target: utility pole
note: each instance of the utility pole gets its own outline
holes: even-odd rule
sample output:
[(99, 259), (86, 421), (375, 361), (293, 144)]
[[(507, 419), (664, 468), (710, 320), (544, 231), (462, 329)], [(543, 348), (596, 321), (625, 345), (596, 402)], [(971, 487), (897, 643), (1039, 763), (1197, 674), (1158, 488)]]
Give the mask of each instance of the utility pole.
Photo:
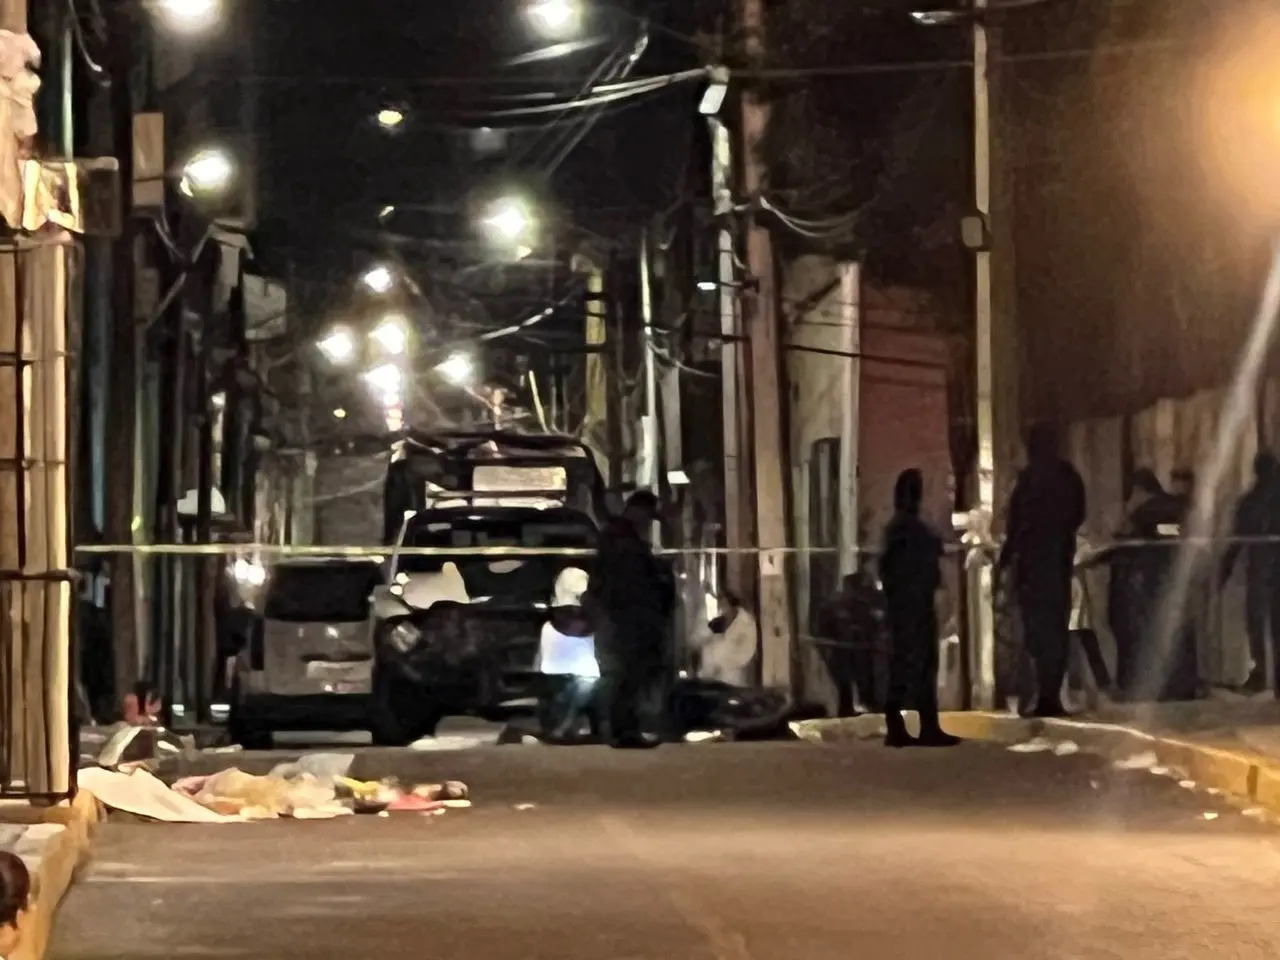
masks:
[[(659, 495), (660, 489), (658, 458), (659, 454), (658, 431), (658, 389), (654, 354), (655, 344), (654, 336), (651, 268), (650, 229), (647, 225), (642, 232), (639, 256), (639, 276), (644, 359), (646, 412), (643, 423), (643, 462), (645, 470), (644, 484), (655, 497)], [(661, 548), (661, 524), (655, 521), (652, 530), (652, 545)]]
[(998, 507), (1011, 487), (1020, 441), (1018, 384), (1020, 360), (1016, 337), (1011, 165), (998, 153), (1003, 138), (993, 136), (992, 127), (1003, 115), (992, 112), (1005, 107), (998, 85), (1001, 68), (990, 50), (1000, 42), (999, 28), (988, 29), (987, 18), (991, 5), (987, 0), (975, 0), (972, 20), (974, 103), (974, 154), (976, 222), (965, 230), (965, 243), (975, 254), (975, 377), (977, 446), (976, 499), (964, 537), (972, 553), (968, 567), (971, 650), (970, 661), (972, 706), (986, 709), (996, 706), (994, 578), (994, 530)]
[[(747, 262), (753, 289), (743, 291), (743, 320), (750, 356), (756, 520), (758, 540), (758, 602), (762, 649), (762, 680), (765, 685), (792, 691), (794, 684), (794, 648), (791, 595), (785, 560), (788, 531), (780, 375), (781, 354), (773, 246), (769, 230), (754, 217), (747, 231)], [(753, 202), (761, 196), (765, 178), (763, 151), (771, 108), (754, 84), (744, 91), (742, 106), (742, 164), (744, 197)], [(747, 62), (756, 67), (763, 61), (765, 21), (763, 0), (741, 0), (741, 23)]]
[(717, 233), (717, 280), (721, 343), (721, 378), (724, 511), (724, 544), (728, 552), (725, 574), (731, 588), (742, 593), (753, 579), (747, 551), (751, 542), (751, 488), (749, 472), (749, 444), (744, 442), (744, 426), (750, 410), (746, 402), (742, 334), (734, 237), (730, 223), (734, 207), (732, 138), (728, 127), (716, 116), (709, 116), (712, 150), (712, 188), (715, 216), (719, 227)]
[[(118, 160), (122, 198), (122, 231), (113, 248), (111, 316), (108, 343), (108, 414), (106, 418), (106, 525), (108, 542), (118, 544), (133, 543), (137, 410), (137, 381), (136, 232), (133, 212), (134, 166), (133, 162), (134, 112), (131, 78), (134, 55), (133, 24), (126, 5), (114, 2), (107, 13), (110, 42), (111, 99), (113, 151)], [(131, 553), (116, 553), (111, 559), (111, 616), (116, 707), (120, 706), (138, 676), (138, 638), (134, 559)]]

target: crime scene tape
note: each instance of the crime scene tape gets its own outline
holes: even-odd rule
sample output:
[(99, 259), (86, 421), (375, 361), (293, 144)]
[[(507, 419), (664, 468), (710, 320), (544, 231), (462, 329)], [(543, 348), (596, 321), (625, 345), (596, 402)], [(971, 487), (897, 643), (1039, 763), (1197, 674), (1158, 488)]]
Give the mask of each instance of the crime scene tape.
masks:
[[(504, 546), (438, 547), (413, 547), (257, 544), (253, 543), (217, 543), (213, 544), (94, 544), (74, 547), (76, 554), (93, 555), (136, 554), (150, 556), (238, 556), (242, 555), (385, 559), (391, 556), (499, 557), (505, 559), (523, 557), (564, 556), (593, 556), (598, 552), (593, 548)], [(654, 553), (665, 556), (682, 555), (694, 556), (752, 554), (840, 554), (840, 548), (810, 548), (783, 547), (779, 548), (690, 548), (670, 550), (658, 549)]]
[[(475, 546), (395, 547), (383, 545), (293, 545), (225, 542), (198, 544), (81, 544), (72, 548), (77, 555), (210, 556), (255, 554), (263, 556), (283, 556), (329, 558), (386, 558), (394, 554), (400, 556), (496, 557), (593, 556), (595, 548), (535, 546)], [(1182, 538), (1166, 536), (1153, 539), (1129, 538), (1089, 545), (1082, 552), (1079, 563), (1099, 562), (1118, 552), (1153, 547), (1169, 550), (1183, 547), (1280, 546), (1280, 536), (1236, 536), (1209, 538)], [(849, 552), (865, 555), (878, 555), (879, 544), (874, 547), (856, 547), (849, 550), (839, 547), (721, 547), (657, 548), (654, 553), (665, 556), (800, 555), (838, 555)], [(954, 541), (943, 541), (943, 553), (958, 554), (977, 551), (988, 552), (1000, 548), (1000, 541), (973, 546)]]

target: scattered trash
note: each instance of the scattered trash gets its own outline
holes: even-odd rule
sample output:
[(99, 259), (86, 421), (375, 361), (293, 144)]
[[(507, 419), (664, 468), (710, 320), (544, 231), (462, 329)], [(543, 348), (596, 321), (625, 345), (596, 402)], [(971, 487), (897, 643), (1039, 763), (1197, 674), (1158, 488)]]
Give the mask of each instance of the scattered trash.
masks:
[(1207, 821), (1212, 821), (1218, 819), (1220, 815), (1217, 811), (1204, 811), (1202, 814), (1203, 819)]
[(1080, 749), (1079, 745), (1072, 741), (1063, 741), (1053, 746), (1053, 753), (1057, 756), (1061, 757), (1074, 755), (1079, 753)]
[(1036, 737), (1031, 740), (1025, 742), (1012, 745), (1007, 748), (1009, 752), (1028, 754), (1046, 752), (1053, 750), (1054, 746), (1048, 739), (1041, 737)]
[(271, 770), (269, 776), (291, 779), (307, 774), (321, 781), (331, 781), (346, 777), (355, 759), (354, 754), (316, 753), (302, 756), (295, 760), (279, 764)]
[(1147, 751), (1126, 758), (1114, 761), (1113, 767), (1118, 770), (1149, 770), (1158, 765), (1158, 758), (1153, 751)]
[(168, 787), (145, 769), (131, 772), (94, 767), (81, 770), (81, 782), (108, 807), (167, 822), (212, 823), (255, 821), (286, 817), (313, 820), (360, 814), (386, 816), (395, 811), (441, 814), (447, 810), (470, 808), (469, 787), (459, 780), (405, 787), (393, 778), (376, 781), (360, 781), (345, 775), (354, 761), (354, 754), (311, 754), (277, 766), (266, 776), (257, 776), (233, 767), (210, 776), (184, 777)]
[(522, 812), (536, 809), (536, 804), (532, 803), (521, 803), (515, 805), (514, 809)]
[(1184, 789), (1191, 790), (1195, 790), (1197, 785), (1194, 780), (1186, 779), (1178, 781), (1178, 786)]
[(1101, 785), (1100, 781), (1091, 778), (1089, 782), (1092, 789), (1100, 789)]
[(683, 739), (689, 743), (714, 742), (722, 741), (724, 737), (721, 731), (712, 731), (697, 730), (688, 732)]

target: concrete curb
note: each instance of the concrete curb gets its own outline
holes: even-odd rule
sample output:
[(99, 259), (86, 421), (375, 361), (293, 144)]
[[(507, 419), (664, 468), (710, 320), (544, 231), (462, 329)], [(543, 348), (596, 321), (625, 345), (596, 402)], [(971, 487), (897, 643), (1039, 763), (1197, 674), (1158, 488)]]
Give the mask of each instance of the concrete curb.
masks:
[(62, 827), (50, 836), (42, 846), (33, 870), (33, 897), (31, 905), (19, 924), (19, 946), (6, 960), (42, 960), (48, 945), (57, 908), (68, 891), (80, 867), (87, 862), (94, 834), (106, 815), (101, 805), (88, 791), (80, 791), (69, 805), (45, 808), (17, 807), (0, 810), (0, 822), (55, 825)]
[[(942, 715), (943, 728), (962, 738), (1009, 744), (1024, 742), (1036, 736), (1075, 742), (1084, 751), (1116, 761), (1149, 751), (1155, 754), (1160, 765), (1182, 772), (1201, 787), (1214, 789), (1235, 800), (1280, 815), (1280, 761), (1237, 746), (1185, 739), (1122, 725), (1069, 719), (1026, 719), (1001, 713), (959, 712)], [(880, 738), (884, 732), (883, 716), (871, 715), (856, 718), (804, 721), (792, 725), (800, 739), (818, 744)]]

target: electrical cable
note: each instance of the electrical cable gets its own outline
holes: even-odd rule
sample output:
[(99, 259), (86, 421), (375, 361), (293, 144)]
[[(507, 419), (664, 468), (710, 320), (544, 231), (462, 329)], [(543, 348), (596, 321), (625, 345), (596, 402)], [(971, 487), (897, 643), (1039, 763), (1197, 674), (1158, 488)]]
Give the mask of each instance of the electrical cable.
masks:
[[(548, 162), (543, 165), (543, 175), (549, 177), (563, 163), (595, 126), (604, 114), (603, 106), (581, 120), (577, 132), (571, 133), (562, 140), (559, 148)], [(621, 79), (626, 77), (639, 62), (648, 46), (648, 29), (647, 22), (642, 22), (641, 32), (626, 58), (614, 72), (615, 76), (609, 79)]]
[[(66, 0), (69, 25), (75, 46), (80, 57), (88, 72), (89, 77), (94, 84), (101, 87), (109, 87), (111, 80), (106, 68), (95, 60), (89, 50), (80, 16), (75, 0)], [(97, 17), (101, 17), (101, 11), (97, 9), (96, 0), (93, 3)]]
[(520, 108), (514, 108), (462, 114), (482, 118), (496, 119), (543, 115), (581, 109), (588, 109), (664, 90), (694, 80), (703, 78), (707, 75), (703, 69), (684, 71), (622, 85), (612, 92), (562, 103)]
[[(614, 48), (591, 73), (574, 96), (575, 100), (589, 96), (602, 85), (617, 78), (618, 69), (622, 63), (623, 44), (619, 43)], [(558, 116), (540, 129), (539, 134), (514, 157), (508, 160), (508, 167), (519, 163), (538, 147), (541, 138), (553, 132), (555, 128), (565, 120), (566, 116)]]

